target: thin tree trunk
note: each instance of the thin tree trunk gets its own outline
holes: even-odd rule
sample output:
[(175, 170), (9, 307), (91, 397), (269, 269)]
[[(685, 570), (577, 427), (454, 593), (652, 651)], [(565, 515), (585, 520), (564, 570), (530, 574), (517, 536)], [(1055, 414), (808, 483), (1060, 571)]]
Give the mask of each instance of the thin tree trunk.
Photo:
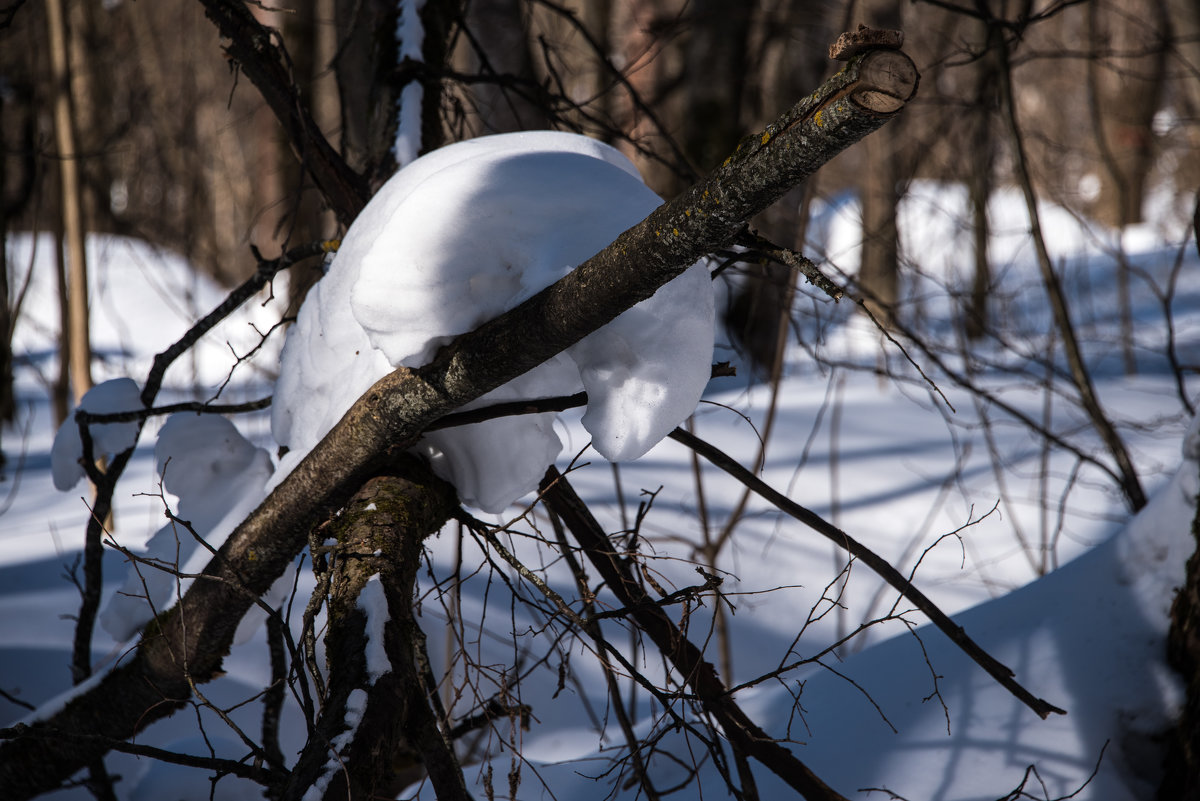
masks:
[[(67, 257), (65, 245), (65, 234), (62, 215), (56, 213), (51, 221), (51, 232), (53, 240), (57, 308), (60, 328), (59, 347), (59, 357), (57, 361), (57, 372), (51, 390), (54, 423), (56, 430), (68, 417), (72, 408), (71, 395), (70, 364), (68, 357), (70, 350), (70, 325), (69, 294), (67, 272)], [(61, 208), (61, 182), (60, 180), (57, 193)]]
[[(864, 144), (865, 161), (860, 188), (862, 215), (862, 235), (861, 260), (858, 281), (867, 308), (879, 323), (886, 325), (891, 321), (899, 295), (899, 261), (896, 216), (899, 197), (898, 189), (901, 173), (898, 148), (899, 139), (894, 129), (884, 136), (868, 138)], [(861, 15), (868, 24), (876, 28), (895, 29), (900, 28), (900, 5), (889, 0), (871, 0), (862, 4)]]
[(394, 140), (396, 115), (400, 89), (392, 78), (396, 65), (396, 3), (379, 0), (333, 0), (338, 41), (333, 65), (339, 94), (341, 115), (341, 153), (351, 168), (365, 175), (372, 187), (381, 183), (396, 169), (391, 149)]
[(990, 323), (988, 303), (991, 281), (989, 251), (990, 229), (988, 206), (993, 185), (993, 172), (996, 144), (993, 128), (996, 103), (997, 41), (999, 31), (985, 23), (974, 23), (983, 32), (982, 41), (984, 51), (974, 66), (975, 80), (973, 101), (969, 119), (970, 133), (968, 152), (970, 171), (967, 177), (969, 198), (972, 214), (972, 224), (974, 267), (971, 290), (964, 316), (964, 332), (968, 339), (975, 340), (982, 338)]
[(1041, 227), (1037, 198), (1029, 171), (1023, 136), (1017, 116), (1012, 83), (1012, 69), (1008, 43), (1000, 38), (998, 81), (1002, 113), (1013, 152), (1018, 183), (1022, 189), (1030, 222), (1030, 234), (1035, 247), (1039, 267), (1054, 321), (1063, 342), (1064, 351), (1073, 383), (1079, 395), (1079, 403), (1116, 464), (1123, 493), (1131, 510), (1135, 513), (1146, 505), (1146, 497), (1130, 455), (1123, 441), (1101, 406), (1077, 339), (1063, 292), (1048, 251)]
[(88, 274), (86, 260), (82, 189), (79, 167), (68, 55), (68, 38), (63, 0), (46, 0), (46, 9), (54, 90), (54, 125), (61, 185), (63, 232), (66, 238), (68, 306), (67, 328), (69, 335), (67, 362), (69, 366), (73, 399), (76, 404), (92, 386), (90, 363), (91, 354), (88, 315)]
[[(518, 0), (472, 0), (466, 7), (465, 25), (474, 35), (461, 43), (455, 60), (461, 73), (511, 77), (528, 83), (536, 79), (530, 45), (527, 4)], [(484, 82), (472, 87), (471, 92), (479, 118), (479, 134), (485, 134), (547, 128), (549, 124), (545, 108), (536, 96), (531, 98), (527, 92), (514, 91), (501, 82)]]
[[(78, 36), (69, 36), (63, 0), (47, 0), (46, 9), (54, 93), (54, 124), (61, 183), (61, 211), (66, 242), (67, 272), (67, 357), (73, 398), (75, 407), (92, 386), (88, 299), (88, 274), (86, 256), (83, 185), (81, 180), (71, 62), (72, 49), (80, 67), (86, 60), (86, 49)], [(74, 681), (78, 685), (91, 675), (91, 641), (99, 605), (102, 576), (102, 546), (99, 536), (89, 536), (85, 544), (80, 610), (76, 622), (71, 668)], [(88, 787), (100, 801), (116, 801), (111, 779), (105, 769), (102, 753), (88, 759)], [(87, 71), (79, 69), (79, 84), (87, 90)], [(76, 6), (74, 15), (78, 22), (85, 10)], [(81, 43), (73, 47), (71, 39)]]
[(1119, 3), (1089, 3), (1087, 7), (1087, 39), (1095, 47), (1111, 50), (1111, 56), (1088, 59), (1089, 97), (1093, 112), (1093, 131), (1102, 166), (1097, 213), (1101, 220), (1115, 227), (1123, 227), (1143, 221), (1142, 206), (1154, 153), (1153, 121), (1163, 95), (1167, 48), (1167, 12), (1165, 0), (1124, 0)]
[[(0, 196), (0, 436), (7, 424), (13, 420), (15, 411), (15, 401), (13, 389), (12, 333), (13, 325), (8, 274), (7, 250), (8, 224), (7, 206), (4, 198)], [(0, 188), (6, 186), (6, 166), (4, 157), (0, 155)], [(0, 447), (0, 480), (5, 476), (6, 457)]]
[[(11, 297), (7, 256), (7, 239), (10, 223), (26, 206), (33, 195), (37, 171), (35, 160), (35, 114), (31, 100), (32, 91), (28, 85), (18, 80), (11, 83), (8, 97), (0, 97), (0, 113), (10, 120), (19, 120), (11, 130), (20, 132), (15, 141), (0, 140), (5, 152), (0, 158), (0, 201), (0, 320), (0, 427), (15, 420), (16, 408), (13, 380), (13, 362), (12, 341), (15, 323), (15, 299)], [(9, 167), (10, 160), (17, 161), (21, 167), (14, 174)], [(0, 467), (4, 457), (0, 453)]]

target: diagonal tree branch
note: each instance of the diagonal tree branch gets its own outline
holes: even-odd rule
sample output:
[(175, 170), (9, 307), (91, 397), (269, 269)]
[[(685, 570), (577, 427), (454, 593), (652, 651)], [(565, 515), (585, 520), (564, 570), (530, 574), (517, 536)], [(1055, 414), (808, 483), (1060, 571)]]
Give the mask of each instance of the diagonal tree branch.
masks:
[[(433, 421), (545, 361), (646, 298), (706, 254), (731, 242), (748, 220), (846, 148), (882, 126), (915, 94), (919, 75), (909, 58), (898, 51), (872, 51), (857, 57), (761, 133), (746, 138), (720, 168), (637, 225), (557, 283), (512, 310), (447, 345), (431, 364), (418, 370), (398, 369), (372, 386), (301, 463), (234, 532), (177, 605), (149, 624), (133, 656), (39, 724), (124, 740), (175, 709), (190, 695), (190, 686), (217, 676), (241, 616), (305, 546), (310, 527), (341, 506), (396, 453), (409, 448)], [(106, 748), (20, 737), (0, 744), (0, 797), (16, 800), (51, 789)], [(205, 0), (206, 6), (221, 11), (227, 3)]]
[(885, 559), (815, 513), (790, 499), (760, 479), (718, 448), (681, 428), (676, 428), (669, 436), (702, 456), (787, 514), (804, 523), (865, 564), (918, 608), (965, 653), (1019, 700), (1044, 719), (1051, 714), (1066, 714), (1065, 710), (1035, 696), (1015, 680), (1013, 671), (995, 659), (966, 634), (965, 630), (950, 618)]
[(698, 647), (687, 638), (637, 581), (628, 562), (617, 556), (603, 529), (565, 478), (551, 466), (540, 488), (542, 499), (555, 514), (561, 517), (609, 588), (629, 611), (639, 629), (647, 634), (694, 692), (700, 704), (720, 725), (722, 731), (740, 755), (755, 758), (809, 801), (846, 801), (843, 796), (827, 785), (786, 748), (757, 726), (740, 707)]
[(310, 174), (342, 224), (348, 226), (365, 205), (369, 197), (366, 181), (350, 168), (322, 134), (300, 96), (290, 72), (290, 62), (276, 32), (258, 21), (245, 3), (235, 0), (201, 0), (207, 17), (215, 23), (226, 42), (225, 51), (235, 66), (245, 73), (255, 85), (280, 122), (299, 160)]

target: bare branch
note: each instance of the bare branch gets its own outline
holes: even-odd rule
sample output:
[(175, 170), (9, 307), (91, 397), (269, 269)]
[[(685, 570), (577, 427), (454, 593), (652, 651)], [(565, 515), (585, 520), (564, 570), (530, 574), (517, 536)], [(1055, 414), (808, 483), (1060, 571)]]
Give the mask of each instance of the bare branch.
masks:
[(633, 575), (628, 562), (618, 557), (601, 527), (564, 477), (552, 466), (543, 480), (541, 489), (543, 501), (562, 519), (580, 544), (583, 551), (620, 601), (632, 610), (631, 616), (643, 632), (652, 639), (686, 684), (692, 688), (700, 704), (719, 724), (724, 735), (740, 754), (756, 759), (809, 801), (845, 801), (844, 797), (828, 786), (786, 748), (758, 727), (741, 709), (702, 652), (685, 636), (652, 600)]
[(288, 59), (276, 32), (258, 22), (245, 4), (234, 0), (201, 0), (206, 14), (217, 26), (227, 42), (225, 52), (253, 82), (282, 125), (299, 160), (311, 175), (343, 225), (349, 225), (365, 205), (369, 197), (366, 182), (350, 168), (324, 137), (299, 95), (298, 89), (288, 70)]

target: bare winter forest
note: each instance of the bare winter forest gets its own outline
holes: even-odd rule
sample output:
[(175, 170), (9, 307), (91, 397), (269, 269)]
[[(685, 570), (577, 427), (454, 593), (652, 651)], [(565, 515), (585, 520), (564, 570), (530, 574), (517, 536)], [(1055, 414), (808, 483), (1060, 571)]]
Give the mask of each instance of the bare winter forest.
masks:
[[(53, 429), (78, 423), (89, 495), (79, 528), (60, 687), (22, 694), (13, 678), (50, 668), (0, 647), (0, 798), (142, 799), (112, 754), (203, 772), (206, 798), (635, 798), (698, 797), (847, 799), (902, 791), (845, 782), (842, 762), (806, 764), (800, 674), (867, 649), (872, 627), (931, 622), (1020, 703), (1023, 713), (1054, 720), (1062, 710), (970, 640), (947, 615), (1046, 577), (1105, 536), (1150, 505), (1183, 441), (1186, 471), (1200, 355), (1195, 233), (1200, 217), (1200, 1), (1160, 0), (0, 0), (0, 465), (11, 493), (0, 509), (0, 584), (8, 539), (35, 518), (19, 500), (48, 478)], [(663, 246), (639, 228), (595, 257), (595, 276), (506, 312), (481, 335), (448, 331), (429, 365), (399, 363), (286, 478), (262, 479), (246, 497), (206, 490), (205, 500), (240, 511), (220, 540), (171, 511), (162, 456), (158, 497), (122, 474), (155, 463), (137, 438), (167, 400), (250, 419), (271, 404), (281, 339), (353, 222), (399, 168), (451, 144), (490, 134), (550, 130), (583, 134), (624, 154), (665, 205), (650, 220), (677, 238)], [(536, 493), (510, 507), (504, 522), (482, 521), (416, 453), (420, 436), (497, 417), (567, 412), (590, 401), (584, 392), (490, 398), (524, 403), (454, 412), (578, 343), (704, 257), (715, 275), (718, 340), (710, 375), (737, 385), (704, 397), (754, 429), (735, 437), (701, 416), (673, 422), (660, 468), (552, 462)], [(121, 349), (93, 345), (98, 278), (87, 254), (106, 241), (130, 241), (183, 263), (196, 284), (232, 293), (217, 319), (245, 301), (273, 315), (209, 388), (163, 377), (208, 329)], [(1165, 800), (1200, 798), (1200, 569), (1181, 560), (1164, 653), (1182, 687), (1146, 751), (1088, 741), (1060, 788), (1029, 770), (1008, 798), (1126, 800), (1104, 769)], [(893, 487), (862, 478), (866, 500), (853, 496), (853, 413), (848, 398), (860, 391), (919, 401), (946, 439), (946, 471), (922, 465), (922, 515), (881, 511)], [(585, 791), (521, 741), (538, 716), (588, 719), (598, 747)], [(153, 606), (129, 636), (106, 640), (96, 624), (128, 561), (171, 576), (170, 610)], [(753, 581), (749, 542), (773, 544), (785, 518), (824, 534), (820, 573)], [(152, 507), (212, 553), (193, 573), (128, 545), (126, 502)], [(259, 673), (231, 670), (243, 695), (209, 701), (202, 687), (221, 685), (239, 619), (264, 612)], [(984, 521), (999, 532), (978, 554), (963, 546), (975, 584), (963, 590), (929, 551)], [(141, 357), (133, 409), (88, 407), (83, 395)], [(917, 454), (920, 426), (883, 402), (885, 453)], [(161, 743), (148, 725), (193, 713), (203, 746)], [(852, 538), (865, 520), (915, 529), (874, 550)], [(107, 453), (100, 443), (106, 412), (138, 423), (131, 442)], [(372, 583), (379, 584), (387, 649), (383, 673), (372, 661)], [(816, 496), (798, 478), (821, 432), (829, 441)], [(269, 472), (284, 453), (258, 420), (246, 430)], [(754, 706), (758, 685), (785, 686), (786, 722)], [(788, 410), (797, 375), (820, 387), (802, 422)], [(997, 798), (1012, 787), (989, 784), (960, 795), (948, 778), (935, 798)], [(115, 300), (122, 322), (156, 318), (129, 291)], [(633, 289), (605, 277), (619, 269), (655, 274)], [(571, 714), (538, 705), (562, 694), (583, 699)], [(692, 214), (712, 192), (737, 212)], [(1157, 400), (1151, 414), (1121, 393), (1133, 385)], [(834, 60), (830, 46), (847, 32), (860, 42)], [(71, 703), (42, 707), (70, 684), (80, 688)], [(20, 343), (22, 325), (44, 339), (41, 352)], [(29, 431), (48, 431), (40, 468)], [(194, 323), (210, 310), (183, 290)], [(281, 597), (267, 592), (282, 576), (293, 583)], [(474, 602), (488, 622), (462, 622)], [(207, 741), (219, 729), (232, 749)]]

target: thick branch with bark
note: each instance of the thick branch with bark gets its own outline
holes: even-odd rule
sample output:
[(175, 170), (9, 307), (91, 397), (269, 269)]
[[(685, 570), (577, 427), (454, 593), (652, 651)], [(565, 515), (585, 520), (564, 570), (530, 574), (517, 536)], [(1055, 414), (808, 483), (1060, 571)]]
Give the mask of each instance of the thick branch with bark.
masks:
[[(302, 549), (312, 526), (346, 503), (364, 482), (384, 468), (393, 454), (405, 450), (438, 418), (542, 363), (650, 295), (706, 254), (729, 244), (752, 217), (843, 150), (888, 122), (915, 92), (918, 76), (910, 59), (896, 51), (872, 51), (858, 57), (762, 132), (746, 138), (729, 158), (705, 180), (664, 205), (566, 277), (509, 312), (449, 344), (426, 368), (395, 370), (368, 390), (319, 444), (235, 531), (180, 602), (149, 625), (133, 656), (40, 725), (66, 730), (94, 731), (116, 739), (125, 739), (177, 708), (189, 694), (189, 681), (207, 681), (218, 674), (240, 618)], [(27, 798), (53, 788), (105, 749), (24, 737), (0, 745), (0, 798)], [(206, 7), (225, 13), (227, 4), (206, 0)]]
[[(279, 799), (301, 799), (323, 772), (337, 772), (325, 778), (324, 800), (393, 797), (421, 776), (420, 764), (428, 766), (439, 798), (465, 798), (465, 787), (456, 763), (451, 771), (445, 768), (450, 747), (439, 730), (417, 674), (415, 641), (420, 635), (412, 613), (413, 591), (424, 539), (439, 530), (458, 504), (452, 487), (432, 475), (426, 466), (407, 459), (405, 475), (380, 476), (366, 483), (328, 531), (335, 539), (326, 641), (329, 682), (320, 717)], [(387, 599), (388, 613), (383, 633), (391, 670), (382, 676), (370, 676), (364, 649), (368, 638), (378, 636), (380, 629), (366, 630), (367, 615), (359, 605), (359, 597), (369, 580), (378, 576)], [(364, 689), (368, 698), (348, 745), (340, 754), (331, 753), (332, 744), (347, 727), (347, 705), (352, 691)]]

